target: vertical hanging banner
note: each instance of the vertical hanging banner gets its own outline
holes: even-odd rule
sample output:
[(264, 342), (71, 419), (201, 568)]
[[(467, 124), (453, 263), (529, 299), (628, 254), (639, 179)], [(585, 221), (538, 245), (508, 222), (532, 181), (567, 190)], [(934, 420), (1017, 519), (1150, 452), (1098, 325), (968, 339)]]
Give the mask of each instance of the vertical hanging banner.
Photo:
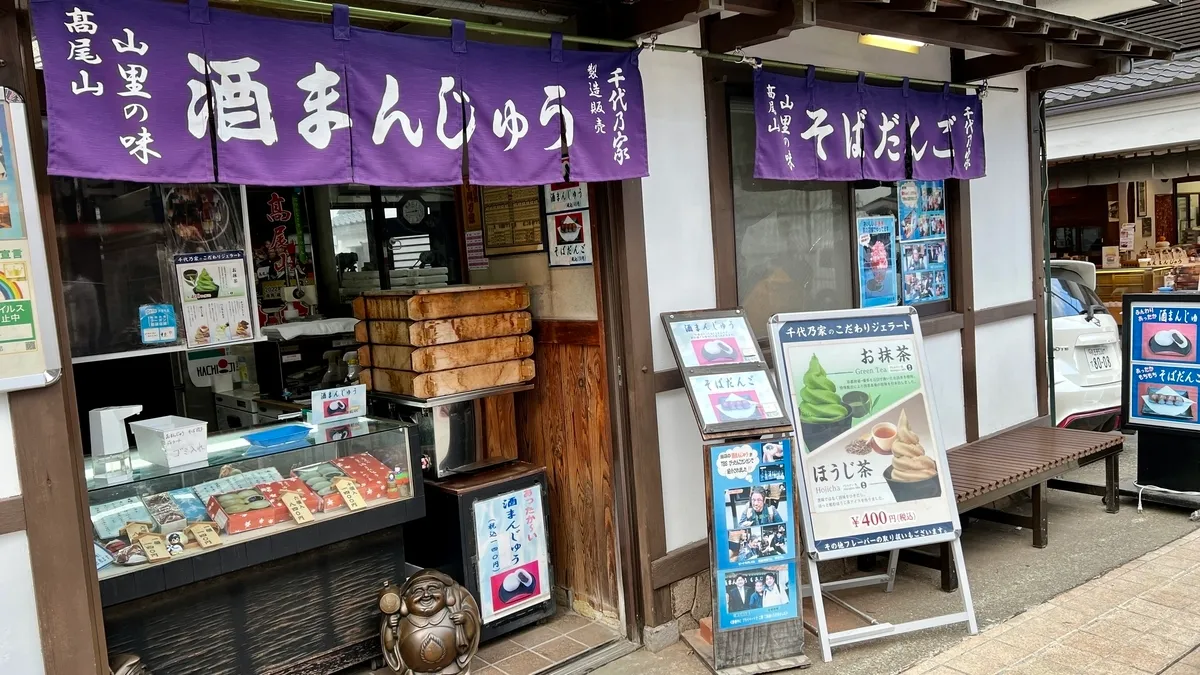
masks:
[(620, 180), (648, 176), (644, 103), (637, 51), (608, 53), (563, 51), (559, 35), (547, 49), (466, 42), (465, 25), (457, 21), (450, 38), (423, 38), (351, 28), (347, 7), (334, 4), (331, 23), (289, 21), (210, 9), (204, 0), (181, 4), (141, 0), (113, 3), (100, 0), (33, 0), (33, 13), (44, 60), (50, 130), (50, 172), (57, 175), (163, 183), (220, 181), (256, 185), (315, 185), (353, 182), (414, 187), (461, 184), (465, 152), (471, 182), (481, 185), (541, 185), (564, 180), (564, 163), (575, 181)]
[[(49, 131), (48, 171), (52, 174), (91, 178), (154, 182), (209, 183), (215, 181), (211, 143), (206, 134), (209, 109), (204, 93), (204, 24), (193, 22), (188, 6), (138, 0), (107, 2), (101, 0), (35, 1), (30, 4), (44, 69)], [(198, 76), (189, 64), (196, 59), (202, 66)], [(188, 84), (199, 77), (199, 91)]]
[(862, 179), (892, 181), (910, 177), (926, 180), (982, 178), (985, 174), (982, 104), (978, 96), (950, 94), (948, 88), (936, 93), (913, 91), (908, 86), (884, 87), (865, 85), (861, 74), (858, 82), (816, 81), (813, 67), (804, 78), (766, 72), (760, 68), (755, 71), (756, 179), (850, 181)]
[[(448, 41), (353, 28), (351, 40), (346, 44), (351, 102), (354, 182), (371, 185), (424, 187), (462, 183), (464, 133), (460, 65)], [(483, 115), (477, 115), (468, 135), (478, 128)]]
[[(237, 184), (261, 184), (270, 176), (272, 184), (319, 185), (351, 182), (349, 120), (343, 47), (348, 39), (348, 23), (329, 25), (262, 18), (213, 9), (205, 36), (208, 57), (207, 73), (211, 87), (219, 181)], [(188, 55), (193, 71), (187, 85), (196, 95), (204, 94), (205, 60)], [(345, 39), (336, 39), (339, 29), (346, 31)]]
[(559, 73), (563, 111), (564, 139), (568, 147), (571, 181), (594, 182), (649, 176), (648, 164), (644, 94), (638, 62), (640, 50), (623, 53), (607, 53), (564, 51)]
[[(557, 183), (563, 180), (563, 137), (568, 133), (574, 136), (574, 124), (563, 112), (561, 87), (556, 84), (558, 65), (553, 59), (562, 57), (561, 39), (556, 49), (517, 48), (469, 41), (466, 46), (468, 57), (463, 63), (463, 89), (469, 98), (466, 105), (478, 111), (493, 111), (489, 117), (478, 120), (475, 132), (468, 141), (469, 179), (471, 184), (486, 186), (528, 185)], [(545, 86), (512, 87), (509, 78), (496, 78), (493, 64), (508, 58), (514, 73)]]

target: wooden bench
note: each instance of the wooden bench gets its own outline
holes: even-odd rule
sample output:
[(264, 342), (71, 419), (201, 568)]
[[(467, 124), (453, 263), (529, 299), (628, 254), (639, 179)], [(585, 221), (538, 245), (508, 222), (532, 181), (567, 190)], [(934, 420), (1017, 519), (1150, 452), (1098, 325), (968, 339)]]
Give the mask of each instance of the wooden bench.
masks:
[[(1119, 455), (1123, 448), (1123, 436), (1118, 433), (1102, 433), (1050, 427), (1029, 426), (1003, 432), (956, 448), (946, 454), (959, 513), (964, 515), (963, 524), (971, 517), (1031, 529), (1033, 547), (1043, 548), (1048, 544), (1047, 489), (1052, 488), (1102, 496), (1108, 513), (1119, 511)], [(943, 591), (955, 590), (958, 584), (949, 544), (940, 544), (936, 554), (909, 548), (901, 551), (901, 560), (939, 570)], [(1058, 480), (1059, 476), (1071, 470), (1101, 460), (1106, 462), (1105, 486)], [(988, 504), (1032, 487), (1032, 516), (1027, 516), (987, 508)]]

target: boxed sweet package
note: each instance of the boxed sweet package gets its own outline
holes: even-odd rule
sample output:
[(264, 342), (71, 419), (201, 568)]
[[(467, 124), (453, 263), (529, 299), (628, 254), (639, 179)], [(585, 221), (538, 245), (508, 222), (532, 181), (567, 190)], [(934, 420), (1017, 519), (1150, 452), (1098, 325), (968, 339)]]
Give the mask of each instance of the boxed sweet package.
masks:
[(365, 452), (345, 457), (334, 459), (330, 462), (344, 471), (346, 475), (355, 480), (361, 495), (367, 502), (386, 497), (388, 476), (391, 471), (388, 467), (371, 455)]
[(153, 520), (150, 513), (139, 497), (130, 497), (110, 502), (90, 506), (90, 515), (97, 537), (104, 541), (110, 540), (118, 537), (123, 527), (130, 522), (141, 522), (153, 524)]
[(241, 490), (211, 496), (208, 500), (208, 512), (223, 531), (229, 534), (236, 534), (276, 524), (278, 520), (275, 505), (257, 489), (248, 488)]
[(205, 503), (190, 487), (173, 490), (168, 493), (183, 514), (190, 525), (199, 522), (205, 522), (209, 520)]
[(156, 530), (164, 534), (181, 531), (187, 527), (187, 519), (185, 514), (175, 502), (170, 494), (164, 492), (142, 497), (142, 502), (151, 515)]
[(233, 474), (202, 483), (194, 487), (193, 489), (198, 498), (207, 504), (212, 496), (243, 490), (253, 489), (258, 485), (281, 480), (282, 477), (278, 470), (272, 467)]
[(293, 476), (306, 485), (319, 498), (319, 510), (324, 511), (331, 511), (345, 506), (345, 501), (332, 483), (333, 479), (340, 477), (347, 477), (347, 473), (341, 468), (328, 461), (323, 463), (296, 468), (292, 472)]
[(282, 492), (291, 491), (299, 494), (310, 511), (316, 513), (320, 507), (321, 499), (298, 478), (293, 477), (258, 486), (257, 490), (275, 506), (276, 522), (286, 522), (290, 520), (291, 516), (286, 505), (282, 500)]

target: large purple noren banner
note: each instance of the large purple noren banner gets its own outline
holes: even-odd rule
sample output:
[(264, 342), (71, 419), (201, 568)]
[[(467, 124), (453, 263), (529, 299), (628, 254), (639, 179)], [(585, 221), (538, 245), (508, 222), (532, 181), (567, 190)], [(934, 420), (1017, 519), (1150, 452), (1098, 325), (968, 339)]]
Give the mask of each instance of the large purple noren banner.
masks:
[(587, 182), (648, 176), (644, 104), (637, 52), (597, 53), (562, 50), (560, 38), (542, 50), (469, 42), (461, 38), (422, 38), (349, 27), (346, 6), (335, 5), (331, 23), (293, 22), (207, 8), (205, 0), (179, 4), (148, 0), (33, 0), (32, 11), (43, 60), (49, 116), (49, 168), (51, 174), (148, 182), (213, 182), (310, 185), (352, 182), (414, 187), (461, 184), (464, 174), (480, 185), (541, 185), (565, 179)]
[(979, 97), (941, 92), (922, 92), (903, 87), (880, 87), (851, 82), (816, 81), (812, 68), (806, 77), (787, 76), (758, 69), (755, 74), (756, 179), (849, 181), (861, 179), (895, 181), (910, 177), (923, 180), (982, 178), (985, 174), (985, 163), (982, 103)]

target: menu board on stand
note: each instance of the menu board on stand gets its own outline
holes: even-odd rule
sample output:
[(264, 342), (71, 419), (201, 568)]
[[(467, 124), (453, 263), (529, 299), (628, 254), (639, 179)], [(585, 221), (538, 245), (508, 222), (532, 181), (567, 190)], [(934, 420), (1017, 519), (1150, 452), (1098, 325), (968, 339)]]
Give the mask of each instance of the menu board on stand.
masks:
[[(977, 628), (959, 537), (961, 529), (928, 373), (919, 322), (914, 307), (891, 307), (774, 315), (768, 324), (776, 372), (796, 434), (796, 481), (810, 584), (804, 597), (811, 596), (824, 661), (831, 661), (831, 647), (965, 622), (973, 635)], [(829, 632), (822, 594), (846, 588), (880, 585), (892, 590), (899, 549), (949, 542), (960, 581), (964, 611), (895, 624), (873, 620), (865, 627)], [(889, 554), (888, 573), (821, 583), (817, 562), (885, 552)]]
[(1123, 316), (1122, 411), (1123, 429), (1137, 430), (1139, 434), (1137, 476), (1139, 498), (1200, 509), (1200, 498), (1194, 496), (1200, 489), (1200, 423), (1197, 416), (1200, 403), (1200, 370), (1196, 342), (1200, 328), (1200, 295), (1180, 293), (1126, 294), (1123, 298)]
[(811, 665), (803, 650), (804, 627), (800, 609), (800, 577), (797, 565), (796, 498), (793, 479), (794, 451), (792, 439), (785, 435), (790, 428), (776, 387), (743, 309), (663, 313), (662, 319), (703, 439), (712, 601), (712, 624), (682, 635), (714, 672), (763, 673)]

